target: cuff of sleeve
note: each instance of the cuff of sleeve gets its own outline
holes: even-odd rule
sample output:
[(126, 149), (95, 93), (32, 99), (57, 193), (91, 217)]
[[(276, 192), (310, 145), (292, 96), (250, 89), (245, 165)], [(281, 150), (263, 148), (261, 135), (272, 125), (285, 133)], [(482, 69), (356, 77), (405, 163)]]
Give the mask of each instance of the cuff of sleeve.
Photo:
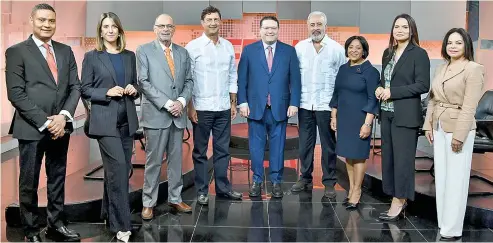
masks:
[(43, 132), (51, 122), (51, 120), (47, 120), (42, 127), (41, 127), (37, 129), (41, 132)]
[(242, 103), (238, 106), (241, 108), (244, 107), (248, 107), (248, 103), (244, 102), (246, 103)]
[(164, 108), (168, 110), (169, 110), (173, 102), (172, 100), (169, 100), (165, 103)]
[(238, 88), (236, 84), (232, 85), (230, 85), (229, 89), (229, 93), (235, 93), (236, 94), (238, 90)]
[(182, 97), (178, 97), (177, 100), (181, 102), (184, 108), (186, 105), (186, 100)]
[(64, 110), (63, 110), (58, 114), (63, 115), (65, 115), (69, 117), (69, 120), (66, 122), (73, 122), (74, 120), (70, 113), (68, 111)]

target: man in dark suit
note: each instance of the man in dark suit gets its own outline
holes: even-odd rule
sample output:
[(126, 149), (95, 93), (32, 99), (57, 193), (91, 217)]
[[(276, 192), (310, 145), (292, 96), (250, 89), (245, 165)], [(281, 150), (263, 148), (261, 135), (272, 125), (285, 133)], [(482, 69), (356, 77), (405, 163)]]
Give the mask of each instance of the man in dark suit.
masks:
[(46, 155), (45, 164), (47, 177), (48, 201), (47, 207), (48, 225), (46, 237), (55, 241), (75, 241), (80, 239), (79, 234), (66, 228), (63, 221), (64, 190), (67, 156), (70, 134), (73, 129), (73, 116), (80, 97), (80, 87), (74, 54), (69, 46), (51, 40), (56, 28), (56, 14), (53, 8), (47, 4), (38, 4), (33, 8), (30, 19), (33, 29), (33, 34), (26, 40), (7, 49), (6, 54), (6, 78), (8, 99), (16, 110), (9, 133), (19, 140), (19, 151), (20, 173), (19, 180), (19, 196), (21, 219), (27, 241), (40, 242), (38, 219), (38, 199), (37, 192), (43, 155)]
[(286, 127), (288, 118), (296, 115), (300, 104), (301, 78), (298, 58), (294, 47), (278, 41), (279, 22), (275, 16), (266, 16), (260, 22), (260, 33), (262, 40), (251, 44), (245, 47), (241, 56), (238, 68), (238, 100), (241, 116), (248, 118), (250, 155), (252, 160), (253, 184), (249, 192), (250, 196), (261, 196), (261, 184), (263, 180), (263, 165), (265, 145), (268, 133), (270, 153), (270, 178), (273, 184), (273, 190), (272, 195), (279, 198), (283, 196), (281, 185), (284, 163), (284, 148), (286, 133)]

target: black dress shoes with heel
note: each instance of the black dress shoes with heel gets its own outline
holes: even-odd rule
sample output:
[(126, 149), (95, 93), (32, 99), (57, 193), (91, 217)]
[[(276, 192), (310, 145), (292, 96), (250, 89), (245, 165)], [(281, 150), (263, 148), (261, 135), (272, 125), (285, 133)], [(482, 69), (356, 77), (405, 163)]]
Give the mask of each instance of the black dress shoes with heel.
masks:
[(273, 184), (272, 197), (277, 198), (281, 198), (283, 197), (283, 193), (282, 188), (280, 183), (275, 183)]
[(58, 242), (75, 242), (80, 241), (80, 235), (76, 232), (67, 228), (66, 226), (62, 226), (58, 228), (56, 228), (48, 227), (45, 234), (46, 234), (46, 238)]
[(257, 197), (261, 196), (262, 187), (262, 183), (258, 182), (253, 182), (253, 183), (249, 191), (249, 196), (252, 197)]
[(397, 215), (393, 216), (387, 215), (389, 214), (384, 214), (380, 215), (379, 219), (383, 221), (387, 221), (391, 222), (399, 220), (400, 218), (404, 218), (405, 216), (405, 209), (407, 206), (408, 205), (406, 201), (402, 206), (401, 209), (401, 210)]

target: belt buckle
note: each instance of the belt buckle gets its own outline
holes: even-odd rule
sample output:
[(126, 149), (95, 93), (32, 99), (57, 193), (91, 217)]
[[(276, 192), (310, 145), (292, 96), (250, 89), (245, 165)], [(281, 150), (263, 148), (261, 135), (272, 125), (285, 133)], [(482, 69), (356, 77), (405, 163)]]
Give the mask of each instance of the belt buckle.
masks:
[(271, 109), (271, 105), (266, 105), (267, 110), (268, 109)]

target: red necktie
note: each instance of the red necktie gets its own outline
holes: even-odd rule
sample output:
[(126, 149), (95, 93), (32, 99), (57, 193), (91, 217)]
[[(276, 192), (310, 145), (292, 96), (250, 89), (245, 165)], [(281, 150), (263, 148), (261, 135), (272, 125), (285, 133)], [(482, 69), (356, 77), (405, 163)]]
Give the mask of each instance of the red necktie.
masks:
[[(268, 46), (267, 48), (269, 52), (268, 51), (267, 61), (269, 72), (270, 74), (272, 66), (273, 58), (272, 46)], [(270, 98), (270, 94), (268, 94), (267, 101), (267, 105), (271, 106)]]
[(54, 56), (51, 50), (49, 45), (46, 43), (44, 43), (43, 46), (46, 50), (46, 60), (52, 74), (54, 78), (56, 83), (58, 84), (57, 73), (57, 67), (55, 61)]

